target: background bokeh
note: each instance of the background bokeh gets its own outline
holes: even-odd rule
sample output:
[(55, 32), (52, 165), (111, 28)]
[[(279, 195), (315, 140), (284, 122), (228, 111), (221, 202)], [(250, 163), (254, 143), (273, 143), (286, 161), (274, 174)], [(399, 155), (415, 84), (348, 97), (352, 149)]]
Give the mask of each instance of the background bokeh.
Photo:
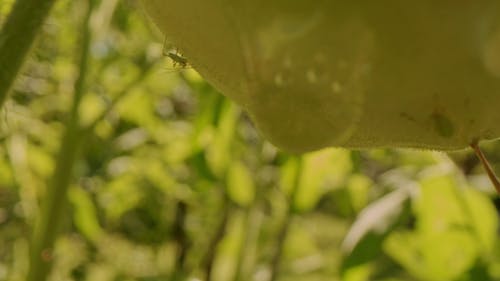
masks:
[[(127, 281), (194, 280), (275, 281), (366, 280), (391, 281), (436, 280), (476, 281), (500, 280), (499, 201), (471, 150), (448, 154), (429, 151), (386, 149), (362, 150), (328, 149), (299, 156), (283, 153), (261, 138), (244, 112), (210, 86), (193, 69), (175, 66), (163, 52), (173, 48), (147, 19), (138, 0), (102, 0), (96, 2), (88, 28), (91, 32), (89, 64), (77, 116), (79, 126), (84, 128), (74, 149), (78, 152), (66, 201), (63, 196), (61, 229), (50, 258), (54, 263), (49, 280)], [(0, 280), (23, 281), (28, 273), (33, 229), (50, 182), (60, 176), (54, 170), (80, 70), (81, 30), (87, 2), (82, 0), (59, 0), (43, 30), (9, 99), (0, 114)], [(493, 164), (500, 163), (500, 145), (494, 142), (483, 146)], [(14, 0), (0, 0), (0, 23), (4, 21)]]

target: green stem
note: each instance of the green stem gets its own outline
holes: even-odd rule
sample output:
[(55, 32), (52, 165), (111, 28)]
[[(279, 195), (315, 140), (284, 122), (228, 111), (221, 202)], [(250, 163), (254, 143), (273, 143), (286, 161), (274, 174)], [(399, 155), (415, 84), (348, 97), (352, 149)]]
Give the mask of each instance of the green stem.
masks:
[(188, 235), (185, 230), (186, 224), (187, 209), (187, 205), (184, 201), (179, 201), (177, 205), (176, 215), (176, 219), (173, 226), (174, 234), (177, 245), (177, 250), (175, 264), (175, 270), (171, 278), (172, 281), (178, 281), (185, 280), (187, 275), (186, 265), (186, 261), (189, 245), (190, 243)]
[(35, 38), (54, 4), (55, 0), (17, 0), (2, 29), (0, 32), (0, 108), (3, 106), (9, 91), (32, 45)]
[(286, 238), (289, 231), (293, 216), (296, 211), (294, 205), (296, 201), (296, 197), (298, 193), (302, 171), (303, 159), (299, 156), (293, 156), (293, 160), (296, 161), (296, 172), (293, 184), (288, 207), (282, 226), (278, 233), (276, 251), (272, 259), (271, 264), (271, 274), (270, 281), (276, 281), (280, 272), (281, 264), (285, 243)]
[(211, 239), (203, 263), (204, 264), (205, 278), (206, 281), (212, 281), (212, 274), (215, 262), (217, 248), (220, 243), (223, 239), (225, 234), (231, 211), (230, 208), (229, 198), (228, 198), (227, 194), (223, 194), (221, 213), (222, 213), (222, 217), (216, 230), (213, 237)]
[(236, 266), (235, 273), (233, 280), (236, 281), (241, 281), (248, 278), (249, 277), (244, 275), (244, 267), (246, 255), (249, 249), (250, 236), (248, 232), (249, 229), (248, 226), (250, 223), (250, 209), (247, 208), (245, 211), (245, 225), (243, 233), (242, 244), (241, 242), (239, 252), (238, 254)]
[(257, 245), (258, 236), (260, 231), (261, 225), (261, 219), (260, 210), (256, 206), (258, 205), (253, 205), (245, 210), (245, 225), (242, 242), (240, 246), (238, 259), (234, 277), (233, 280), (238, 281), (251, 280), (252, 278), (251, 274), (253, 265), (255, 258)]
[(89, 46), (91, 39), (91, 33), (89, 27), (89, 23), (93, 5), (93, 0), (88, 0), (89, 4), (83, 27), (79, 75), (75, 85), (75, 91), (70, 113), (65, 123), (65, 128), (59, 153), (56, 160), (56, 165), (52, 179), (49, 185), (43, 200), (41, 212), (35, 226), (32, 239), (30, 262), (30, 266), (27, 281), (45, 281), (51, 267), (53, 248), (64, 212), (64, 208), (67, 204), (67, 190), (72, 178), (73, 167), (76, 160), (81, 138), (81, 132), (79, 124), (78, 111), (80, 102), (85, 91), (84, 86), (87, 74)]

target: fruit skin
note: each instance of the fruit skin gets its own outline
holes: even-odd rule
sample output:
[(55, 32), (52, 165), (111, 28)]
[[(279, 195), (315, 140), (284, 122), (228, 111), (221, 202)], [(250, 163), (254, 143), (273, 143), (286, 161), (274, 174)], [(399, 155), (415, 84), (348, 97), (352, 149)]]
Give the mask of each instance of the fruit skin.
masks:
[(190, 64), (214, 86), (247, 110), (263, 135), (280, 148), (294, 152), (305, 152), (329, 146), (356, 148), (389, 147), (408, 147), (447, 150), (466, 148), (474, 140), (500, 138), (500, 1), (486, 0), (359, 1), (321, 0), (308, 1), (268, 0), (143, 0), (147, 11), (158, 26), (189, 60)]

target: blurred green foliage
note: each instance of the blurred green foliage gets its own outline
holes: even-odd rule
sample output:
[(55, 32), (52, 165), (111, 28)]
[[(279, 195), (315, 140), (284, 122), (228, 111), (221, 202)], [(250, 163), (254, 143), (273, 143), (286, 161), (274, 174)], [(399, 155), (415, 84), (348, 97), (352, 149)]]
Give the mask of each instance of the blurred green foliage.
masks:
[[(210, 86), (191, 69), (177, 69), (163, 54), (163, 37), (147, 20), (138, 1), (101, 0), (93, 12), (91, 20), (91, 61), (83, 100), (79, 109), (79, 120), (85, 128), (72, 183), (68, 193), (69, 207), (64, 215), (63, 229), (56, 242), (50, 280), (128, 281), (191, 280), (243, 281), (288, 280), (402, 281), (423, 280), (483, 281), (500, 279), (499, 202), (491, 192), (488, 181), (470, 152), (462, 152), (451, 155), (428, 151), (382, 149), (367, 151), (328, 149), (300, 156), (283, 153), (260, 138), (245, 113)], [(30, 236), (53, 171), (78, 72), (79, 33), (85, 1), (60, 0), (45, 26), (23, 73), (18, 80), (11, 98), (0, 114), (0, 280), (24, 281), (29, 268)], [(486, 149), (495, 163), (500, 161), (500, 146), (491, 143)], [(13, 1), (0, 1), (0, 22), (4, 20)]]

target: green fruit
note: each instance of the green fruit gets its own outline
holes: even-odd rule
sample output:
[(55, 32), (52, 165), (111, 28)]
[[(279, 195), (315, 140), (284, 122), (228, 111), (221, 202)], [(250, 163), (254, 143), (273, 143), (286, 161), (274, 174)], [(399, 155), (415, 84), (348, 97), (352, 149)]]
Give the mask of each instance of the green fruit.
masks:
[(177, 46), (197, 71), (225, 95), (231, 98), (247, 110), (261, 132), (278, 147), (295, 152), (303, 152), (330, 146), (361, 148), (380, 147), (411, 147), (448, 150), (464, 148), (476, 140), (500, 137), (500, 2), (494, 0), (462, 1), (440, 0), (405, 1), (275, 0), (271, 1), (257, 0), (144, 0), (146, 10), (171, 42)]

